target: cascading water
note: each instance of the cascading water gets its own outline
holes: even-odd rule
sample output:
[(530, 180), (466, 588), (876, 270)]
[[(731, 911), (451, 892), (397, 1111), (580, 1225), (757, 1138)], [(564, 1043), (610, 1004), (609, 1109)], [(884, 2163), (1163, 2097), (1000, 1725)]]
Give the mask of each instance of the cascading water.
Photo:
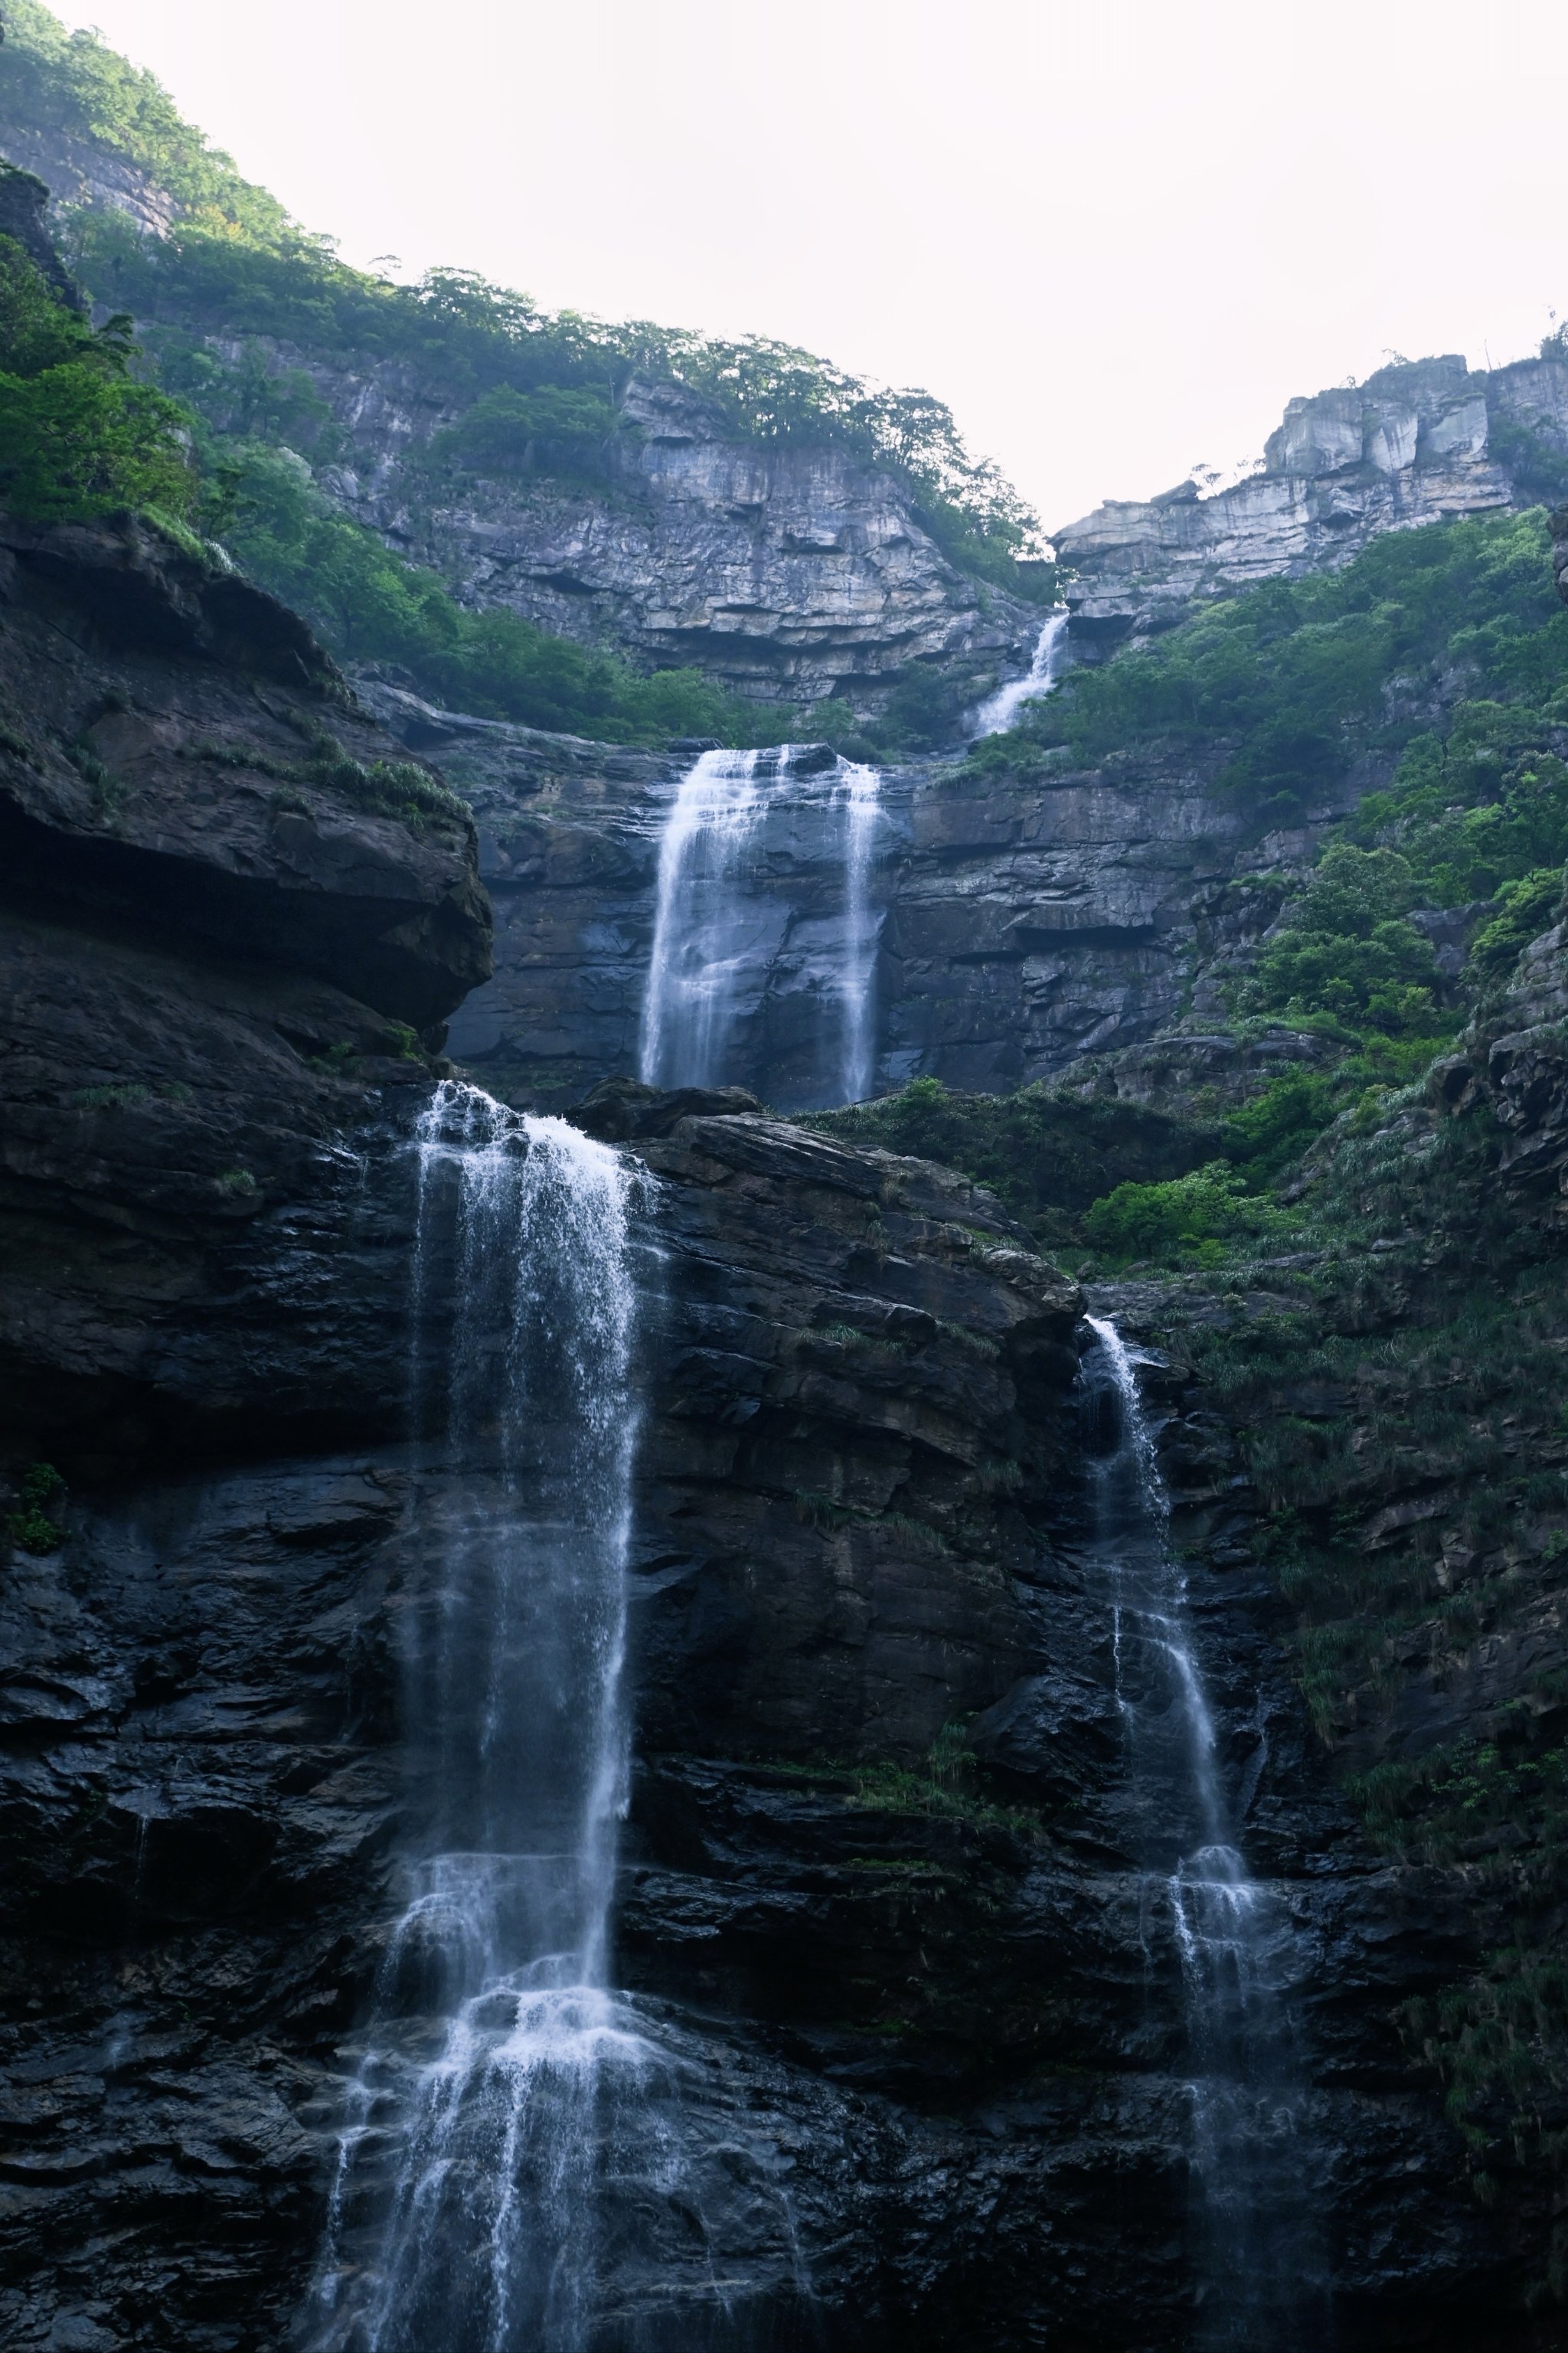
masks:
[[(1146, 1953), (1173, 1950), (1179, 1975), (1200, 2254), (1197, 2343), (1215, 2353), (1320, 2353), (1326, 2343), (1327, 2299), (1306, 2185), (1310, 2157), (1307, 2107), (1296, 2082), (1296, 2045), (1288, 1997), (1300, 1966), (1285, 1911), (1267, 1884), (1252, 1879), (1237, 1839), (1237, 1811), (1224, 1782), (1215, 1722), (1193, 1638), (1185, 1574), (1170, 1541), (1166, 1500), (1131, 1356), (1111, 1321), (1089, 1318), (1097, 1344), (1083, 1366), (1095, 1491), (1093, 1556), (1107, 1587), (1115, 1679), (1129, 1760), (1130, 1841), (1143, 1875)], [(1264, 1759), (1257, 1754), (1247, 1777), (1249, 1796)]]
[(1019, 678), (1005, 683), (977, 709), (973, 723), (973, 734), (980, 738), (1005, 731), (1013, 725), (1025, 703), (1049, 695), (1057, 682), (1061, 656), (1065, 650), (1068, 615), (1064, 611), (1052, 613), (1040, 630), (1029, 670)]
[(386, 1947), (341, 2146), (330, 2235), (309, 2333), (312, 2343), (365, 2353), (575, 2353), (586, 2343), (605, 2178), (621, 2165), (656, 2178), (668, 2161), (668, 2135), (647, 2094), (660, 2063), (605, 1979), (617, 1824), (624, 1805), (628, 1737), (623, 1695), (629, 1498), (635, 1423), (629, 1377), (635, 1311), (629, 1261), (632, 1174), (615, 1153), (554, 1119), (522, 1117), (451, 1081), (438, 1087), (418, 1129), (418, 1234), (415, 1311), (416, 1410), (426, 1423), (415, 1465), (404, 1604), (410, 1804), (417, 1827), (405, 1862), (408, 1901)]
[[(659, 850), (654, 935), (642, 1012), (638, 1073), (646, 1083), (668, 1087), (747, 1082), (773, 1058), (757, 1043), (772, 992), (829, 999), (830, 1018), (811, 1019), (810, 1067), (794, 1085), (799, 1106), (859, 1100), (871, 1092), (875, 1057), (875, 971), (879, 920), (869, 889), (881, 818), (880, 778), (876, 769), (843, 761), (794, 774), (790, 746), (772, 752), (707, 751), (683, 778), (665, 825)], [(777, 851), (783, 871), (820, 860), (825, 840), (841, 880), (836, 907), (795, 906), (767, 871), (763, 835), (771, 818), (789, 820), (796, 839)]]

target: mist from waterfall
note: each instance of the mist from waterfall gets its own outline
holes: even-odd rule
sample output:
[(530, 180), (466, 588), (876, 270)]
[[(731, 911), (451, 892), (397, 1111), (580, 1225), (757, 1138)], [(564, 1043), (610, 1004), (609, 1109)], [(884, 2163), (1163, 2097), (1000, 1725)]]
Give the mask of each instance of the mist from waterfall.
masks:
[[(1321, 2249), (1306, 2190), (1310, 2131), (1288, 1999), (1300, 1965), (1288, 1915), (1270, 1887), (1252, 1878), (1237, 1839), (1238, 1808), (1222, 1770), (1214, 1716), (1194, 1643), (1185, 1572), (1171, 1543), (1166, 1500), (1132, 1359), (1113, 1322), (1089, 1317), (1097, 1344), (1083, 1363), (1096, 1523), (1091, 1551), (1106, 1581), (1116, 1694), (1126, 1745), (1132, 1842), (1144, 1880), (1145, 1951), (1171, 1954), (1179, 1974), (1198, 2243), (1196, 2344), (1210, 2353), (1321, 2353), (1328, 2341), (1328, 2298)], [(1259, 1746), (1244, 1778), (1249, 1797), (1267, 1752)]]
[(973, 724), (973, 735), (981, 738), (1005, 731), (1014, 725), (1024, 704), (1048, 695), (1057, 684), (1061, 659), (1066, 649), (1068, 616), (1065, 610), (1051, 613), (1039, 633), (1029, 670), (1017, 679), (1005, 682), (977, 709)]
[[(784, 961), (780, 951), (790, 934), (815, 922), (825, 933), (819, 955), (831, 973), (812, 1046), (814, 1071), (805, 1092), (818, 1107), (862, 1099), (871, 1092), (875, 1072), (875, 976), (880, 918), (870, 892), (878, 835), (883, 820), (879, 771), (841, 759), (795, 774), (788, 745), (771, 751), (709, 751), (700, 755), (680, 783), (660, 839), (654, 934), (642, 1010), (638, 1072), (644, 1082), (668, 1088), (756, 1082), (755, 1032)], [(772, 874), (765, 853), (767, 822), (785, 816), (822, 846), (841, 877), (837, 905), (828, 914), (781, 905), (788, 879)]]

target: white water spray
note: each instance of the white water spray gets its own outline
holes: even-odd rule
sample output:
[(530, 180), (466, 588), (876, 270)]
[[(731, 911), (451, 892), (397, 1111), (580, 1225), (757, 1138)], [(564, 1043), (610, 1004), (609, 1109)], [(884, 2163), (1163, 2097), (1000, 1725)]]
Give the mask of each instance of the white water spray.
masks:
[(880, 819), (880, 778), (875, 768), (845, 763), (841, 790), (845, 812), (845, 944), (842, 985), (844, 1030), (840, 1098), (846, 1103), (860, 1103), (871, 1093), (874, 1072), (875, 1038), (874, 977), (879, 923), (869, 898), (869, 879), (877, 831)]
[(750, 963), (740, 884), (744, 858), (766, 809), (756, 782), (760, 752), (703, 752), (680, 785), (660, 843), (653, 946), (644, 1000), (639, 1072), (645, 1083), (664, 1087), (716, 1085), (722, 1082), (739, 992)]
[(983, 737), (1005, 731), (1014, 725), (1024, 704), (1048, 696), (1058, 681), (1061, 656), (1065, 651), (1068, 616), (1063, 611), (1051, 613), (1040, 631), (1029, 670), (1019, 678), (1004, 683), (978, 708), (973, 723), (973, 735)]

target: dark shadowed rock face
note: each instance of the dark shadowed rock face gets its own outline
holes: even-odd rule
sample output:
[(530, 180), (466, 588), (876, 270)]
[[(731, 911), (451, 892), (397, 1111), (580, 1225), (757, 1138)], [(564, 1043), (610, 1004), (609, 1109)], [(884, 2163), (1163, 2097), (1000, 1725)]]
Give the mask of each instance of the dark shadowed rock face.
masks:
[[(426, 1795), (405, 1778), (404, 1641), (434, 1572), (427, 1521), (461, 1474), (408, 1429), (416, 1166), (407, 1145), (436, 1068), (404, 1025), (441, 1020), (486, 966), (484, 914), (461, 818), (412, 825), (314, 779), (309, 728), (319, 714), (366, 775), (390, 750), (270, 607), (244, 625), (160, 554), (18, 540), (0, 644), (8, 669), (8, 909), (0, 1354), (11, 1472), (42, 1454), (71, 1482), (53, 1550), (15, 1549), (0, 1577), (0, 2336), (34, 2353), (282, 2348), (320, 2247), (349, 2049), (399, 1906), (392, 1858)], [(640, 1163), (641, 1423), (632, 1574), (639, 1751), (622, 1870), (620, 1975), (681, 2072), (670, 2116), (699, 2205), (670, 2213), (660, 2279), (617, 2275), (606, 2353), (667, 2287), (704, 2349), (1074, 2345), (1121, 2353), (1194, 2343), (1184, 2046), (1170, 1932), (1138, 1874), (1113, 1712), (1110, 1618), (1087, 1550), (1076, 1380), (1079, 1296), (967, 1179), (796, 1130), (733, 1089), (660, 1096), (623, 1080), (599, 1088), (577, 1116)], [(1502, 2254), (1433, 2096), (1413, 2088), (1390, 2012), (1438, 1979), (1476, 1929), (1450, 1875), (1393, 1869), (1367, 1854), (1323, 1780), (1282, 1650), (1276, 1585), (1254, 1568), (1228, 1439), (1173, 1375), (1155, 1388), (1224, 1760), (1247, 1790), (1247, 1851), (1294, 1925), (1308, 2120), (1301, 2179), (1333, 2253), (1342, 2346), (1518, 2347), (1501, 2309)]]
[[(633, 1567), (639, 1761), (623, 1871), (620, 1969), (684, 2086), (669, 2115), (703, 2221), (661, 2257), (715, 2346), (791, 2341), (806, 2324), (825, 2346), (1063, 2341), (1124, 2349), (1190, 2340), (1185, 2106), (1168, 1928), (1146, 1916), (1124, 1817), (1106, 1609), (1079, 1553), (1074, 1288), (1019, 1244), (988, 1196), (944, 1170), (831, 1145), (725, 1095), (661, 1097), (628, 1084), (605, 1088), (581, 1116), (642, 1162), (644, 1409)], [(233, 1414), (194, 1461), (166, 1417), (134, 1467), (79, 1475), (58, 1551), (16, 1557), (4, 1587), (7, 2021), (6, 2327), (18, 2344), (49, 2346), (57, 2319), (89, 2317), (104, 2347), (136, 2345), (155, 2306), (160, 2349), (282, 2344), (319, 2243), (348, 2039), (397, 1908), (390, 1858), (422, 1795), (402, 1778), (400, 1630), (430, 1572), (430, 1547), (406, 1509), (410, 1469), (440, 1509), (441, 1464), (405, 1438), (414, 1168), (404, 1145), (420, 1091), (363, 1090), (353, 1181), (269, 1198), (228, 1246), (227, 1291), (268, 1308), (216, 1327), (207, 1361), (238, 1395), (260, 1350), (284, 1383), (332, 1335), (298, 1420)], [(1303, 2160), (1339, 2257), (1347, 2344), (1484, 2344), (1473, 2311), (1490, 2262), (1480, 2221), (1455, 2187), (1447, 2129), (1406, 2087), (1385, 2015), (1465, 1930), (1450, 1911), (1361, 1855), (1305, 1745), (1266, 1580), (1211, 1572), (1198, 1599), (1226, 1757), (1252, 1764), (1252, 1856), (1283, 1891), (1301, 1941), (1316, 2149)], [(991, 1779), (945, 1757), (938, 1735), (967, 1716)], [(626, 2311), (646, 2305), (649, 2281), (627, 2274)]]
[(487, 908), (474, 881), (470, 828), (460, 807), (437, 801), (412, 826), (399, 812), (395, 747), (368, 723), (299, 617), (234, 575), (216, 571), (142, 525), (31, 528), (5, 522), (0, 528), (0, 815), (7, 864), (37, 902), (61, 887), (79, 903), (183, 934), (222, 955), (247, 955), (332, 983), (419, 1029), (437, 1022), (487, 971)]

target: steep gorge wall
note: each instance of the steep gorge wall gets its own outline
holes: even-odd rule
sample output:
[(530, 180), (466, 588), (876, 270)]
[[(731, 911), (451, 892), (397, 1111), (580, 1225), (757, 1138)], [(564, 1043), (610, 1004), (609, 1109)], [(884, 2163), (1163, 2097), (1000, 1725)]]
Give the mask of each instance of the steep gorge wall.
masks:
[[(439, 1512), (451, 1473), (405, 1434), (415, 1171), (405, 1144), (432, 1074), (408, 1024), (437, 1022), (485, 967), (486, 928), (463, 815), (389, 816), (300, 760), (325, 722), (368, 778), (396, 747), (356, 710), (289, 617), (135, 534), (12, 534), (0, 642), (8, 685), (3, 782), (15, 841), (6, 934), (26, 977), (8, 994), (4, 1370), (23, 1447), (59, 1463), (71, 1484), (52, 1549), (15, 1549), (5, 1571), (0, 1802), (6, 1839), (0, 2314), (19, 2347), (271, 2348), (282, 2342), (319, 2243), (347, 2032), (367, 1996), (395, 1903), (401, 1622), (430, 1562), (408, 1496)], [(1085, 1582), (1073, 1384), (1079, 1297), (964, 1178), (801, 1133), (731, 1094), (664, 1096), (619, 1082), (579, 1114), (645, 1166), (644, 1431), (633, 1567), (640, 1754), (621, 1909), (624, 1969), (688, 2070), (679, 2127), (704, 2221), (651, 2287), (709, 2326), (715, 2274), (741, 2322), (764, 2332), (798, 2307), (804, 2266), (826, 2344), (944, 2346), (960, 2325), (1019, 2349), (1067, 2324), (1108, 2348), (1181, 2340), (1191, 2324), (1182, 2031), (1166, 1970), (1153, 1981), (1121, 1805), (1104, 1602)], [(1267, 1580), (1219, 1566), (1202, 1599), (1227, 1756), (1251, 1770), (1257, 1853), (1297, 1918), (1310, 1971), (1312, 2112), (1326, 2159), (1313, 2181), (1342, 2274), (1348, 2343), (1479, 2346), (1500, 2260), (1433, 2101), (1410, 2085), (1387, 2013), (1429, 1977), (1451, 1925), (1360, 1848), (1304, 1737)], [(940, 1778), (931, 1744), (974, 1712), (991, 1783)]]

